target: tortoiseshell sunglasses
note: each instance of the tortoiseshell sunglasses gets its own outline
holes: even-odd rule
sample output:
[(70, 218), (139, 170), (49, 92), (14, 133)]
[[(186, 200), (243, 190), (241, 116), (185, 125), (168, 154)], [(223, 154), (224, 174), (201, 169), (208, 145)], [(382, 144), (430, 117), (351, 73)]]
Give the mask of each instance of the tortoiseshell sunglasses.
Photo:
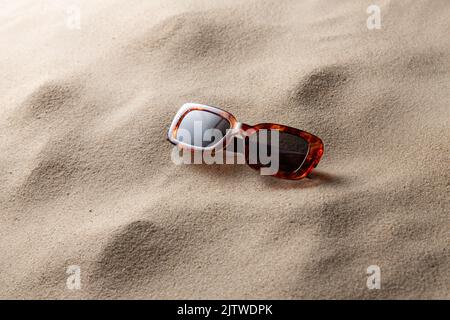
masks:
[[(324, 148), (321, 139), (307, 132), (287, 126), (270, 123), (263, 123), (252, 126), (247, 124), (238, 122), (233, 115), (225, 111), (215, 107), (193, 103), (186, 103), (180, 109), (175, 116), (168, 132), (168, 139), (172, 144), (177, 145), (185, 150), (196, 151), (201, 151), (224, 150), (228, 144), (232, 143), (234, 138), (240, 138), (245, 140), (245, 159), (247, 164), (252, 168), (259, 171), (265, 165), (258, 161), (254, 162), (250, 161), (249, 156), (249, 146), (252, 140), (260, 143), (258, 139), (249, 139), (254, 135), (261, 131), (270, 131), (274, 130), (278, 131), (279, 169), (273, 176), (279, 178), (296, 180), (301, 179), (309, 175), (312, 170), (317, 166), (324, 152)], [(208, 141), (204, 139), (197, 141), (193, 139), (186, 141), (180, 136), (179, 132), (183, 130), (190, 132), (192, 137), (194, 136), (195, 122), (202, 122), (201, 130), (204, 132), (209, 129), (220, 130), (224, 137), (218, 141)]]

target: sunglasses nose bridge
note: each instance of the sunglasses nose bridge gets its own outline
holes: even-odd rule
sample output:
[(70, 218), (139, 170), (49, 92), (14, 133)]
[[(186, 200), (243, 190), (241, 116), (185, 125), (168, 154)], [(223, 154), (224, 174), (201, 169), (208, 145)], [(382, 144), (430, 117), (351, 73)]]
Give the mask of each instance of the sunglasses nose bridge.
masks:
[(243, 125), (241, 122), (237, 122), (234, 128), (232, 129), (231, 134), (232, 137), (244, 138), (247, 136), (246, 132), (247, 131), (243, 129)]

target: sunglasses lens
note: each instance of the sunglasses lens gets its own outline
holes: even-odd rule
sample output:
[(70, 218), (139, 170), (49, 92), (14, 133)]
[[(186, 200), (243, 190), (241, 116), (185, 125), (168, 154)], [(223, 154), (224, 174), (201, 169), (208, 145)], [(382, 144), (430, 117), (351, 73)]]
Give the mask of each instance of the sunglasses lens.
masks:
[(273, 134), (273, 130), (259, 130), (249, 137), (249, 153), (253, 153), (248, 158), (250, 162), (249, 164), (255, 168), (270, 167), (271, 163), (267, 163), (267, 160), (263, 160), (261, 159), (267, 155), (269, 160), (274, 162), (274, 157), (278, 155), (278, 164), (280, 172), (289, 173), (294, 172), (301, 167), (308, 154), (309, 148), (309, 143), (299, 136), (286, 132), (276, 130), (278, 134)]
[(177, 131), (177, 135), (176, 137), (178, 141), (197, 147), (206, 147), (214, 145), (218, 142), (225, 136), (226, 132), (231, 126), (230, 122), (226, 119), (219, 115), (205, 110), (194, 110), (187, 113), (182, 119)]
[(288, 133), (284, 132), (280, 132), (279, 137), (279, 144), (280, 166), (280, 171), (289, 172), (295, 171), (300, 168), (307, 156), (309, 149), (309, 143), (302, 138), (298, 136)]

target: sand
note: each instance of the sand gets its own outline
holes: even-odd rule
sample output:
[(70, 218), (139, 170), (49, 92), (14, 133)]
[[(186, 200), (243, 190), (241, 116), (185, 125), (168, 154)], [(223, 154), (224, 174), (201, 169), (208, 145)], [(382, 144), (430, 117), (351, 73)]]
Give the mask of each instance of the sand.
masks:
[[(446, 0), (412, 1), (269, 1), (201, 0), (119, 1), (19, 1), (0, 1), (0, 214), (0, 298), (78, 299), (97, 298), (347, 298), (351, 299), (450, 298), (449, 205), (450, 2)], [(310, 180), (288, 181), (262, 176), (244, 165), (174, 165), (169, 158), (172, 147), (166, 140), (166, 132), (176, 111), (185, 101), (221, 106), (246, 123), (276, 122), (299, 128), (323, 138), (326, 153)], [(366, 8), (374, 3), (381, 8), (381, 29), (368, 30)], [(70, 290), (66, 284), (68, 265), (80, 266), (81, 289)], [(381, 289), (367, 288), (367, 268), (373, 264), (381, 268)], [(79, 8), (80, 24), (73, 18)]]

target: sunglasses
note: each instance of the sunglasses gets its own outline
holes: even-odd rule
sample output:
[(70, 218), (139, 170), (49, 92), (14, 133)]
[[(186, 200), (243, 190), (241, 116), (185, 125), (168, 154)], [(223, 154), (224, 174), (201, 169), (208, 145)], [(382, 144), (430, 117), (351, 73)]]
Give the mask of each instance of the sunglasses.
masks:
[[(233, 143), (233, 139), (243, 139), (245, 162), (256, 171), (269, 166), (258, 157), (252, 157), (250, 151), (255, 150), (259, 151), (264, 149), (271, 153), (277, 150), (278, 160), (278, 170), (271, 175), (279, 178), (297, 180), (308, 176), (313, 169), (317, 166), (324, 152), (324, 147), (321, 139), (305, 131), (282, 125), (270, 123), (263, 123), (252, 126), (247, 124), (238, 122), (234, 116), (226, 111), (210, 106), (192, 103), (187, 103), (182, 106), (175, 116), (168, 132), (168, 140), (182, 149), (194, 152), (210, 152), (225, 150), (227, 146)], [(210, 139), (209, 135), (205, 134), (208, 130), (221, 133), (221, 139)], [(199, 134), (202, 138), (192, 138)], [(186, 134), (190, 137), (186, 139)]]

